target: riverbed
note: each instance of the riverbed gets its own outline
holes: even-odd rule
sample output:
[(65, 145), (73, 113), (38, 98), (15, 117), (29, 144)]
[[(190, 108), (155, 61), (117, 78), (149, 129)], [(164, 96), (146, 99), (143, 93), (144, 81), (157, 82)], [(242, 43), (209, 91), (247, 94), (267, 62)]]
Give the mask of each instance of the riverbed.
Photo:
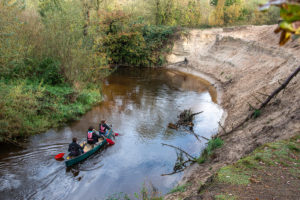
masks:
[[(161, 144), (166, 143), (178, 146), (197, 157), (206, 144), (206, 140), (197, 141), (195, 136), (183, 130), (173, 130), (167, 128), (168, 123), (175, 123), (180, 112), (191, 107), (193, 112), (204, 112), (195, 116), (194, 124), (194, 130), (197, 134), (208, 138), (217, 132), (219, 122), (223, 112), (217, 101), (217, 94), (215, 88), (208, 82), (197, 77), (175, 71), (163, 69), (142, 69), (120, 68), (103, 81), (102, 89), (103, 101), (83, 116), (77, 121), (57, 130), (53, 129), (41, 134), (30, 137), (25, 149), (1, 147), (0, 160), (0, 199), (106, 199), (113, 196), (119, 196), (123, 193), (133, 197), (134, 193), (139, 193), (143, 185), (154, 187), (162, 194), (169, 192), (181, 178), (182, 174), (180, 173), (169, 176), (161, 176), (161, 174), (172, 172), (176, 157), (176, 151)], [(112, 127), (114, 131), (120, 134), (116, 139), (114, 145), (100, 151), (78, 165), (67, 169), (64, 163), (55, 160), (54, 155), (66, 151), (70, 142), (75, 135), (80, 140), (85, 138), (88, 127), (93, 125), (96, 129), (101, 119), (105, 119)]]

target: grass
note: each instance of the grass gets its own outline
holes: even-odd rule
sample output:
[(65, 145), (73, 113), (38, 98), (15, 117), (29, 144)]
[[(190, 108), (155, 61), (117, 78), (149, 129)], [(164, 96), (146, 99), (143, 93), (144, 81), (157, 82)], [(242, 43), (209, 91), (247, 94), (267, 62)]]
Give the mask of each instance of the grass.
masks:
[(201, 164), (205, 162), (209, 157), (213, 155), (213, 151), (218, 148), (219, 148), (223, 145), (224, 141), (219, 138), (217, 138), (209, 140), (207, 147), (204, 149), (202, 154), (201, 155), (197, 160), (198, 163)]
[(300, 160), (299, 162), (300, 153), (299, 148), (300, 150), (300, 134), (288, 140), (280, 141), (266, 144), (260, 147), (248, 156), (231, 165), (225, 166), (219, 170), (216, 176), (216, 180), (219, 182), (226, 183), (234, 185), (246, 185), (250, 183), (249, 178), (250, 180), (251, 175), (255, 174), (257, 170), (268, 170), (270, 166), (282, 166), (288, 168), (290, 174), (296, 178), (300, 178)]
[(179, 185), (172, 189), (169, 193), (169, 194), (177, 192), (185, 192), (187, 188), (188, 187), (192, 185), (188, 183), (187, 184)]
[(80, 90), (76, 90), (68, 85), (49, 85), (42, 82), (23, 80), (18, 80), (10, 81), (0, 80), (0, 96), (1, 94), (0, 105), (1, 110), (0, 119), (0, 142), (4, 142), (7, 138), (12, 139), (23, 138), (33, 134), (42, 132), (52, 127), (57, 127), (62, 125), (69, 121), (74, 120), (91, 108), (93, 105), (101, 100), (101, 96), (99, 90), (95, 88), (88, 88)]
[(223, 194), (219, 194), (221, 195), (216, 195), (215, 198), (215, 200), (236, 200), (237, 198), (235, 196), (231, 195)]
[(245, 171), (239, 169), (231, 166), (227, 166), (222, 168), (221, 168), (217, 176), (217, 180), (221, 182), (228, 183), (236, 185), (246, 185), (250, 183), (249, 178), (251, 177), (245, 173)]

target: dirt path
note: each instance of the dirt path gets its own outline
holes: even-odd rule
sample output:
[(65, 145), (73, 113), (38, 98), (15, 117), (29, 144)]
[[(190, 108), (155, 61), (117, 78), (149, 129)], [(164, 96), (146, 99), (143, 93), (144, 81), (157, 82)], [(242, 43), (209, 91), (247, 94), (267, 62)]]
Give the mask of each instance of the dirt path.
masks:
[[(222, 106), (227, 112), (226, 120), (224, 124), (226, 131), (231, 130), (231, 127), (236, 125), (244, 119), (250, 112), (250, 108), (249, 104), (254, 107), (258, 105), (267, 98), (266, 96), (279, 86), (300, 64), (300, 45), (299, 41), (294, 41), (289, 43), (283, 47), (278, 46), (279, 36), (273, 33), (275, 26), (249, 26), (243, 27), (201, 30), (192, 30), (189, 37), (183, 38), (175, 43), (172, 53), (167, 60), (171, 63), (175, 63), (183, 60), (187, 57), (188, 65), (170, 65), (169, 67), (194, 74), (202, 76), (210, 77), (215, 85), (222, 91), (219, 99)], [(283, 93), (282, 91), (262, 112), (260, 117), (254, 120), (250, 120), (240, 129), (227, 136), (222, 130), (219, 135), (224, 139), (225, 143), (223, 147), (217, 150), (214, 160), (201, 165), (194, 164), (185, 174), (180, 184), (187, 183), (192, 183), (186, 192), (172, 194), (167, 196), (166, 199), (177, 199), (197, 195), (199, 187), (204, 183), (221, 167), (234, 162), (246, 155), (250, 153), (256, 148), (268, 142), (276, 141), (282, 139), (286, 139), (300, 133), (300, 74), (290, 82), (290, 83)]]

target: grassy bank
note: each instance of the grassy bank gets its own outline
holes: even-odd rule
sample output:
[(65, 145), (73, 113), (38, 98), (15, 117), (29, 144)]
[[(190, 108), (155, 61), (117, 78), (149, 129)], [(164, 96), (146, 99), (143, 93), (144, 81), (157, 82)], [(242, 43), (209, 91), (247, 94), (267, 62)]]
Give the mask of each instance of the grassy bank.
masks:
[(201, 197), (205, 199), (211, 199), (209, 198), (220, 199), (270, 199), (274, 198), (279, 199), (296, 199), (300, 194), (300, 134), (288, 140), (280, 141), (266, 144), (260, 147), (248, 156), (231, 165), (226, 166), (220, 169), (215, 176), (210, 184), (200, 191)]
[(101, 100), (101, 96), (98, 88), (94, 87), (88, 87), (78, 90), (73, 89), (70, 85), (66, 84), (53, 85), (45, 84), (41, 81), (19, 80), (14, 79), (9, 81), (1, 80), (0, 83), (0, 107), (1, 111), (0, 116), (0, 142), (7, 142), (7, 139), (12, 140), (25, 137), (37, 133), (45, 131), (52, 127), (57, 127), (71, 120), (77, 119), (81, 115), (85, 113), (93, 105)]

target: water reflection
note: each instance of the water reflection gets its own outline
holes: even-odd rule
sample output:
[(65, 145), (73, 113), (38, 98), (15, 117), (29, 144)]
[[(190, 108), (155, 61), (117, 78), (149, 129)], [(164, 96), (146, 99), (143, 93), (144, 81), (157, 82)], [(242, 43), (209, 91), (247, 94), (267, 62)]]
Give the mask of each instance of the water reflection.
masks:
[[(45, 133), (31, 137), (27, 149), (1, 150), (0, 157), (0, 192), (1, 198), (8, 199), (91, 199), (102, 199), (111, 194), (122, 192), (130, 194), (137, 192), (144, 182), (150, 182), (162, 192), (167, 192), (180, 178), (180, 174), (163, 177), (159, 175), (171, 171), (176, 158), (174, 150), (167, 147), (163, 147), (160, 143), (167, 143), (181, 147), (192, 154), (197, 155), (206, 142), (200, 143), (191, 135), (186, 132), (167, 129), (168, 122), (176, 122), (178, 113), (185, 109), (191, 108), (193, 112), (204, 111), (195, 117), (195, 125), (194, 129), (196, 133), (207, 137), (216, 132), (222, 111), (216, 103), (216, 91), (203, 80), (179, 72), (154, 69), (136, 69), (132, 70), (127, 68), (119, 70), (106, 79), (103, 85), (103, 95), (104, 101), (90, 111), (79, 120), (59, 130), (50, 130)], [(116, 138), (116, 144), (95, 154), (85, 161), (71, 168), (66, 169), (63, 162), (57, 162), (52, 157), (58, 153), (65, 152), (72, 137), (85, 138), (87, 128), (91, 125), (97, 128), (101, 119), (106, 119), (109, 124), (113, 124), (113, 129), (123, 135)]]

